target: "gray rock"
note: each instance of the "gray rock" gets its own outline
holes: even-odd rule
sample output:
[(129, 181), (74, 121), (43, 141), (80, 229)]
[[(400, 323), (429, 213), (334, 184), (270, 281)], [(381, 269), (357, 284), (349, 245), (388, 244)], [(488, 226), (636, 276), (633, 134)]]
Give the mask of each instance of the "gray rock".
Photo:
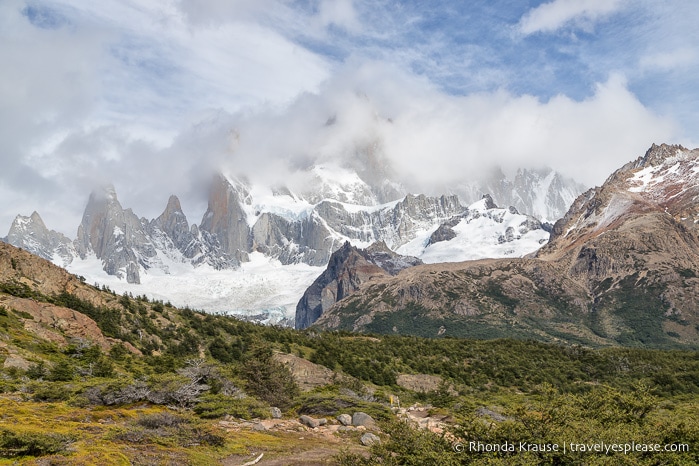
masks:
[(311, 428), (315, 428), (319, 426), (320, 425), (318, 420), (306, 415), (303, 415), (299, 417), (299, 421), (304, 425)]
[(361, 412), (355, 412), (352, 417), (352, 425), (354, 426), (375, 427), (376, 423), (374, 419), (369, 415), (365, 413)]
[(328, 422), (326, 418), (319, 418), (318, 420), (317, 418), (318, 424), (319, 426), (323, 426), (327, 425)]
[(250, 228), (247, 222), (247, 216), (242, 204), (250, 202), (250, 195), (248, 187), (242, 181), (231, 184), (228, 179), (219, 173), (214, 179), (210, 192), (207, 210), (202, 219), (199, 229), (210, 233), (216, 236), (224, 252), (232, 256), (238, 253), (247, 253), (251, 251), (251, 243)]
[(485, 407), (479, 407), (475, 412), (480, 416), (485, 416), (489, 417), (495, 421), (502, 422), (507, 420), (509, 418), (497, 412), (492, 410)]
[(271, 411), (272, 418), (276, 419), (280, 419), (282, 416), (282, 412), (279, 408), (275, 407), (273, 407), (272, 406)]
[(380, 438), (376, 435), (372, 433), (364, 433), (360, 438), (360, 443), (365, 446), (370, 446), (374, 444), (380, 444), (381, 442)]
[(441, 224), (432, 234), (429, 239), (427, 244), (428, 246), (439, 242), (448, 241), (456, 237), (456, 233), (454, 232), (453, 227), (457, 225), (461, 221), (462, 217), (455, 217), (446, 222)]
[(256, 431), (266, 431), (267, 429), (263, 424), (259, 423), (255, 423), (252, 428)]
[(354, 247), (348, 241), (343, 246), (332, 254), (325, 270), (306, 291), (297, 305), (295, 317), (295, 328), (302, 329), (309, 327), (328, 309), (335, 303), (359, 289), (360, 285), (372, 278), (381, 275), (387, 276), (397, 274), (400, 270), (423, 263), (419, 259), (408, 256), (402, 256), (391, 251), (384, 242), (378, 242), (363, 250)]
[(352, 424), (352, 417), (348, 414), (339, 414), (341, 415), (337, 416), (337, 420), (344, 426), (348, 426)]
[(7, 236), (4, 241), (16, 247), (24, 249), (33, 254), (48, 260), (53, 260), (56, 255), (60, 257), (64, 266), (69, 265), (77, 255), (72, 241), (63, 234), (47, 228), (40, 216), (37, 212), (33, 212), (29, 218), (18, 214), (11, 226)]
[(139, 267), (149, 268), (152, 261), (157, 261), (157, 253), (147, 231), (148, 222), (144, 219), (139, 219), (131, 209), (124, 210), (118, 200), (113, 186), (108, 186), (101, 190), (92, 192), (82, 218), (78, 231), (78, 236), (75, 242), (75, 247), (80, 257), (84, 259), (90, 252), (94, 252), (95, 256), (103, 262), (103, 267), (106, 273), (122, 278), (124, 269), (126, 272), (126, 278), (129, 283), (140, 283)]

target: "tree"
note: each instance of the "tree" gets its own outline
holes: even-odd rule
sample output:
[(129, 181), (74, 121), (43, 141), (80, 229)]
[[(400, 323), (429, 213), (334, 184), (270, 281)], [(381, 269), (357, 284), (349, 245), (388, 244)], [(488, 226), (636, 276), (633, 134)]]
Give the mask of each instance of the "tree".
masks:
[(299, 394), (299, 389), (290, 372), (286, 366), (273, 359), (271, 348), (264, 346), (258, 346), (252, 348), (242, 362), (241, 374), (246, 381), (246, 391), (271, 405), (284, 409), (290, 407), (294, 399)]

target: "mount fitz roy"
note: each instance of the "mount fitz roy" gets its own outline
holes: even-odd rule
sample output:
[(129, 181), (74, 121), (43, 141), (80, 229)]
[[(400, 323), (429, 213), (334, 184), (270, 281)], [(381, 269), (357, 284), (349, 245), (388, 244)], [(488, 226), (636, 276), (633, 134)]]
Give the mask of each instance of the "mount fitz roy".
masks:
[[(290, 324), (298, 300), (337, 250), (347, 241), (360, 248), (381, 240), (387, 249), (422, 259), (426, 262), (456, 261), (485, 257), (516, 257), (531, 253), (547, 241), (549, 228), (538, 220), (558, 217), (581, 190), (579, 185), (550, 170), (533, 171), (519, 170), (512, 181), (497, 170), (481, 181), (481, 187), (466, 184), (445, 191), (453, 193), (439, 196), (409, 195), (400, 184), (375, 177), (342, 167), (317, 165), (308, 170), (309, 181), (302, 192), (292, 192), (289, 188), (256, 186), (246, 180), (218, 174), (212, 178), (208, 206), (199, 225), (189, 223), (176, 196), (171, 196), (163, 213), (154, 219), (139, 218), (130, 208), (123, 208), (112, 185), (91, 193), (74, 241), (46, 226), (37, 212), (28, 217), (17, 215), (4, 241), (50, 260), (91, 281), (109, 285), (116, 290), (153, 295), (212, 311), (249, 311), (256, 319), (269, 321), (270, 309), (282, 310), (278, 319)], [(490, 189), (496, 200), (515, 206), (501, 210), (490, 195), (479, 201), (485, 191), (480, 188)], [(175, 291), (173, 299), (162, 288), (167, 279)], [(225, 288), (240, 288), (240, 303)], [(534, 212), (539, 219), (519, 212)], [(478, 201), (465, 207), (462, 202)], [(184, 288), (195, 290), (189, 296)]]

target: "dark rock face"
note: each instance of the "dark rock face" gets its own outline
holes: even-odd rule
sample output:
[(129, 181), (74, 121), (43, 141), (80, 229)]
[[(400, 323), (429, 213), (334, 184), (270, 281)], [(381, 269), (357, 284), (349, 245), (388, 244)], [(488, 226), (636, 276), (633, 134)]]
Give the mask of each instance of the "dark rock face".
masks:
[(326, 269), (306, 291), (296, 307), (295, 327), (299, 329), (307, 328), (321, 316), (323, 312), (340, 300), (357, 290), (361, 284), (377, 276), (386, 276), (395, 275), (402, 270), (422, 263), (418, 258), (402, 256), (393, 252), (383, 243), (376, 243), (365, 250), (356, 249), (347, 242), (332, 255)]
[(401, 270), (418, 265), (422, 264), (421, 260), (415, 257), (401, 255), (389, 249), (385, 242), (381, 241), (377, 241), (368, 247), (364, 252), (363, 256), (370, 262), (377, 265), (391, 275), (397, 275)]
[[(173, 195), (169, 198), (165, 211), (158, 217), (150, 222), (150, 229), (154, 234), (158, 229), (171, 240), (174, 247), (183, 252), (188, 251), (188, 247), (195, 239), (185, 215), (182, 211), (179, 199)], [(193, 250), (188, 252), (192, 254)]]
[(456, 237), (457, 236), (453, 229), (461, 220), (461, 217), (454, 217), (449, 221), (442, 224), (435, 231), (430, 237), (427, 244), (428, 245), (434, 244), (439, 242), (448, 241)]

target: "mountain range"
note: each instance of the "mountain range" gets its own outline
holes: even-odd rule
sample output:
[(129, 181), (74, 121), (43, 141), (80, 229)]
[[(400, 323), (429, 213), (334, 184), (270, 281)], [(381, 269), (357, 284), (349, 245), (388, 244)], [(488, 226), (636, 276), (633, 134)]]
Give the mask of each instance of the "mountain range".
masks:
[[(699, 346), (699, 150), (664, 144), (652, 146), (644, 155), (615, 171), (602, 186), (588, 190), (577, 198), (568, 211), (553, 227), (550, 240), (529, 257), (415, 265), (395, 274), (373, 273), (353, 282), (353, 290), (334, 302), (324, 301), (322, 314), (312, 323), (319, 328), (429, 336), (483, 337), (488, 338), (510, 336), (595, 345), (615, 344), (666, 347)], [(354, 252), (346, 249), (343, 256), (330, 259), (337, 276), (326, 276), (324, 281), (329, 284), (353, 273), (344, 266)], [(297, 322), (308, 322), (304, 317), (315, 312), (301, 301), (297, 310)], [(314, 295), (328, 297), (329, 291), (316, 291)]]
[[(116, 291), (142, 294), (216, 312), (239, 312), (257, 320), (291, 323), (298, 299), (328, 263), (332, 254), (347, 241), (360, 248), (381, 240), (389, 250), (418, 257), (425, 262), (457, 261), (487, 257), (515, 257), (531, 253), (545, 243), (552, 226), (543, 221), (563, 215), (565, 208), (581, 190), (580, 185), (550, 170), (518, 170), (511, 180), (498, 169), (478, 183), (444, 189), (450, 194), (435, 196), (409, 194), (401, 184), (379, 176), (384, 170), (326, 164), (313, 166), (303, 172), (303, 187), (294, 191), (285, 186), (270, 187), (253, 184), (245, 178), (216, 174), (210, 184), (208, 206), (199, 224), (190, 224), (176, 196), (171, 196), (161, 216), (150, 220), (136, 215), (131, 208), (123, 208), (112, 185), (93, 191), (90, 195), (74, 240), (48, 228), (38, 213), (16, 217), (4, 241), (43, 257), (95, 283), (106, 284)], [(495, 202), (506, 202), (509, 208), (499, 208)]]

